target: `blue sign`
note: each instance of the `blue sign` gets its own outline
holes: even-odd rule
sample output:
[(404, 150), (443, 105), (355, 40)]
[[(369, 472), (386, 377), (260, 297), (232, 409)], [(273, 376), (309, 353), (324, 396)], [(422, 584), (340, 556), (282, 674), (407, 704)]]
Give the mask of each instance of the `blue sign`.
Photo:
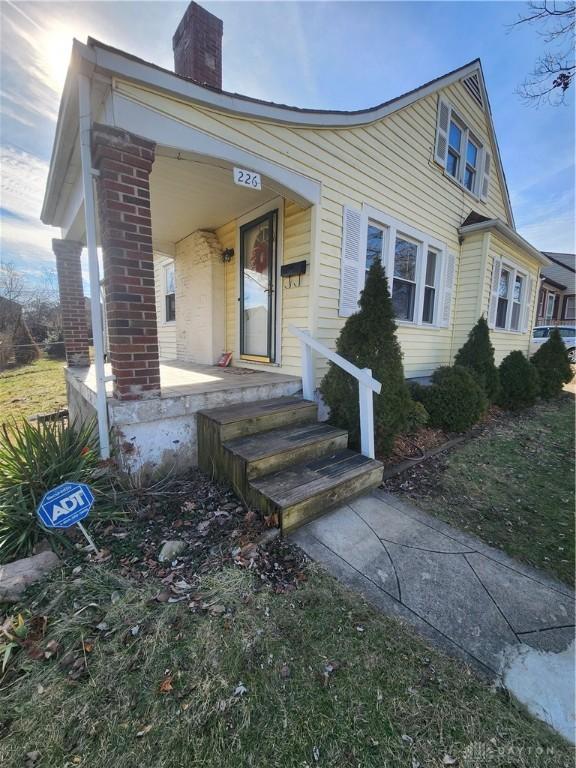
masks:
[(83, 483), (69, 482), (61, 485), (46, 493), (43, 497), (37, 512), (43, 524), (49, 528), (67, 528), (78, 523), (87, 516), (94, 502), (94, 498), (89, 486)]

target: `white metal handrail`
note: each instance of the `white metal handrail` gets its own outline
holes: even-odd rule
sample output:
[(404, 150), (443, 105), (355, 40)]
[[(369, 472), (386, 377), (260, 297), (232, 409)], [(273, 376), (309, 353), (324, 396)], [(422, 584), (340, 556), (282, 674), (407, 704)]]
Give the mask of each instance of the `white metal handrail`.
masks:
[(380, 395), (382, 384), (373, 378), (371, 369), (361, 369), (330, 349), (314, 338), (307, 332), (290, 324), (287, 329), (300, 340), (302, 355), (302, 371), (303, 397), (308, 400), (315, 400), (315, 381), (312, 354), (312, 349), (322, 355), (358, 380), (359, 394), (360, 428), (361, 453), (370, 458), (375, 458), (374, 435), (373, 392)]

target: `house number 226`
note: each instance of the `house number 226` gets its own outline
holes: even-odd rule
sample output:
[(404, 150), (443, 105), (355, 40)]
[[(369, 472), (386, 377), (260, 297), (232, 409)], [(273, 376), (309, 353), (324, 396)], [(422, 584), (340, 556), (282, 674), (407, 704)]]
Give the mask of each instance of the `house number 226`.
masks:
[(256, 190), (262, 190), (260, 174), (234, 167), (234, 183), (241, 186)]

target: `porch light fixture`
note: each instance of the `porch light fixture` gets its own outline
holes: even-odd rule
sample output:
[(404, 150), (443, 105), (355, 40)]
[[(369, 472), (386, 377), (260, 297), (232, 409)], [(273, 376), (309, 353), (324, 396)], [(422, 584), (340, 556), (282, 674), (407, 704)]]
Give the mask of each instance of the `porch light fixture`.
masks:
[(222, 260), (225, 264), (231, 261), (234, 255), (234, 250), (233, 248), (229, 248), (222, 251)]

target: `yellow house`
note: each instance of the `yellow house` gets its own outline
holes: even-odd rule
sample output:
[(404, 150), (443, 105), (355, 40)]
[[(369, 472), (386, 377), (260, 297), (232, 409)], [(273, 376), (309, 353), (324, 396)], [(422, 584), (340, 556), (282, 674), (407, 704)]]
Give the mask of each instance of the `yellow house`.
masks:
[[(479, 59), (370, 110), (350, 112), (298, 109), (221, 90), (221, 21), (192, 3), (174, 37), (175, 73), (89, 38), (86, 45), (75, 41), (60, 110), (42, 218), (62, 231), (54, 246), (59, 263), (62, 297), (72, 309), (81, 284), (72, 280), (77, 252), (88, 245), (92, 285), (99, 285), (97, 246), (103, 247), (108, 372), (101, 357), (102, 340), (95, 338), (96, 369), (80, 369), (87, 360), (81, 338), (69, 330), (69, 392), (72, 411), (106, 410), (108, 420), (127, 441), (137, 445), (140, 463), (158, 463), (180, 444), (187, 461), (195, 462), (195, 425), (189, 415), (210, 405), (297, 393), (301, 387), (302, 349), (295, 326), (332, 351), (345, 319), (355, 312), (369, 263), (380, 257), (388, 275), (407, 377), (424, 377), (451, 361), (479, 316), (487, 317), (498, 361), (515, 348), (528, 353), (540, 268), (549, 261), (516, 231)], [(326, 369), (326, 358), (317, 353), (313, 359), (313, 385), (317, 387)], [(100, 302), (93, 301), (94, 327), (99, 328)], [(225, 354), (231, 368), (213, 367)]]

